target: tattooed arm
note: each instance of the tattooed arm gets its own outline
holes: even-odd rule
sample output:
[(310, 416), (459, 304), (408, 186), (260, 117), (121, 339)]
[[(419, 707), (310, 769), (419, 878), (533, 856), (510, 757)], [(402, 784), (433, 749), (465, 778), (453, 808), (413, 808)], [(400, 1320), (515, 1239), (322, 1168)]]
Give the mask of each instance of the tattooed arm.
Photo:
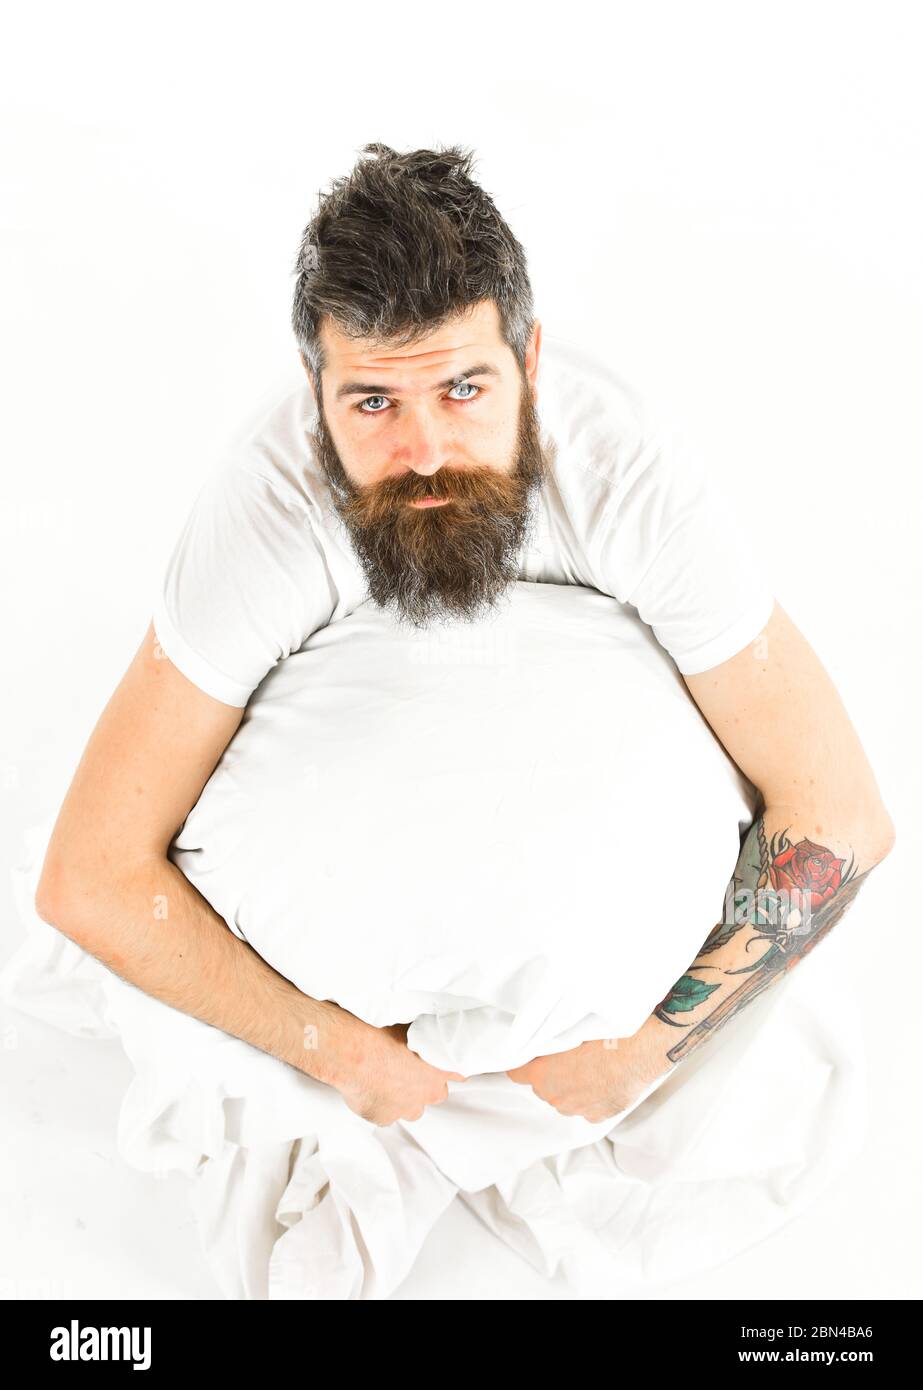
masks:
[(859, 740), (831, 680), (804, 638), (777, 603), (766, 629), (756, 641), (719, 668), (684, 679), (694, 699), (731, 756), (762, 794), (763, 805), (746, 835), (726, 893), (722, 913), (687, 972), (675, 982), (632, 1042), (646, 1075), (653, 1077), (681, 1061), (808, 954), (844, 914), (870, 872), (893, 848), (895, 832)]
[[(848, 844), (791, 810), (784, 814), (777, 808), (764, 808), (746, 833), (738, 863), (728, 887), (722, 920), (713, 928), (691, 967), (671, 988), (633, 1040), (643, 1075), (650, 1081), (685, 1058), (807, 955), (846, 911), (873, 866), (884, 857), (893, 842), (893, 833), (856, 834)], [(823, 840), (809, 838), (809, 829)]]
[(763, 633), (750, 646), (710, 672), (684, 677), (691, 694), (724, 747), (760, 793), (762, 805), (747, 833), (727, 888), (720, 921), (712, 927), (694, 961), (656, 1005), (640, 1030), (628, 1039), (590, 1041), (569, 1052), (539, 1058), (509, 1073), (562, 1112), (600, 1121), (629, 1107), (650, 1084), (680, 1063), (807, 955), (842, 916), (872, 870), (894, 846), (895, 831), (856, 733), (829, 676), (802, 635), (777, 603)]

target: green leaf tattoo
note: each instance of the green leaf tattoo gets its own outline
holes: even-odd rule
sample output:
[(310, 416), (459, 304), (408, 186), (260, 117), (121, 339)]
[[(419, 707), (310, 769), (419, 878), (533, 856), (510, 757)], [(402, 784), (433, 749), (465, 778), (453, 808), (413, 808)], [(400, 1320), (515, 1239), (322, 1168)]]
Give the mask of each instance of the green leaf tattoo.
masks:
[[(705, 983), (685, 973), (674, 985), (664, 1000), (657, 1006), (656, 1013), (664, 1022), (673, 1023), (667, 1015), (678, 1012), (687, 1012), (693, 1009), (710, 995), (720, 985)], [(677, 1023), (672, 1026), (683, 1026)]]

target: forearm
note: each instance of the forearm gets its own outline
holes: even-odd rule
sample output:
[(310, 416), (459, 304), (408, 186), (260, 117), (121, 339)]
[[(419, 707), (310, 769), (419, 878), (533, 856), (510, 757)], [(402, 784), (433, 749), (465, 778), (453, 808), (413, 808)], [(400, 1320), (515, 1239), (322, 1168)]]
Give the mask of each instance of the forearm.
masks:
[(765, 806), (744, 837), (741, 852), (726, 891), (721, 919), (712, 929), (694, 961), (660, 1001), (640, 1031), (626, 1042), (644, 1079), (650, 1081), (683, 1061), (812, 951), (847, 910), (872, 868), (886, 856), (893, 842), (893, 829), (886, 817), (854, 822), (848, 834), (837, 829), (837, 817), (795, 807)]
[(53, 909), (38, 907), (42, 915), (122, 978), (147, 993), (286, 1062), (321, 1081), (336, 1084), (348, 1070), (361, 1046), (365, 1023), (330, 1001), (318, 1001), (304, 994), (229, 930), (225, 922), (171, 861), (152, 854), (117, 872), (101, 873), (57, 888)]

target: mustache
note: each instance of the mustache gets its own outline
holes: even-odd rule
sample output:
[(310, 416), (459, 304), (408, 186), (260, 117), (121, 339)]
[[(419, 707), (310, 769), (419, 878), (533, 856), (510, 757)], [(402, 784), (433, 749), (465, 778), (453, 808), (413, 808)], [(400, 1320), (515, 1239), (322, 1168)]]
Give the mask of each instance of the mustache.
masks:
[(502, 473), (491, 467), (473, 465), (469, 467), (443, 467), (429, 478), (410, 472), (383, 480), (365, 487), (355, 487), (344, 503), (344, 514), (362, 525), (375, 525), (405, 513), (409, 503), (431, 499), (445, 499), (477, 511), (487, 508), (505, 509), (521, 504), (523, 482), (513, 473)]

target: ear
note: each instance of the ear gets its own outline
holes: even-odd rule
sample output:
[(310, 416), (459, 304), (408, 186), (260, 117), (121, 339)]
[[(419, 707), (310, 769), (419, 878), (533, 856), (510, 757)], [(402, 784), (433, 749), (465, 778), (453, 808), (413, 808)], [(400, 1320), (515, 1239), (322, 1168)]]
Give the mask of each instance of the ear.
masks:
[(299, 351), (299, 358), (305, 371), (308, 381), (315, 407), (317, 406), (317, 401), (313, 378), (310, 370), (303, 356)]
[(526, 349), (525, 364), (525, 370), (531, 386), (534, 400), (537, 400), (537, 392), (536, 379), (540, 355), (542, 331), (542, 326), (540, 320), (534, 319), (531, 340)]

